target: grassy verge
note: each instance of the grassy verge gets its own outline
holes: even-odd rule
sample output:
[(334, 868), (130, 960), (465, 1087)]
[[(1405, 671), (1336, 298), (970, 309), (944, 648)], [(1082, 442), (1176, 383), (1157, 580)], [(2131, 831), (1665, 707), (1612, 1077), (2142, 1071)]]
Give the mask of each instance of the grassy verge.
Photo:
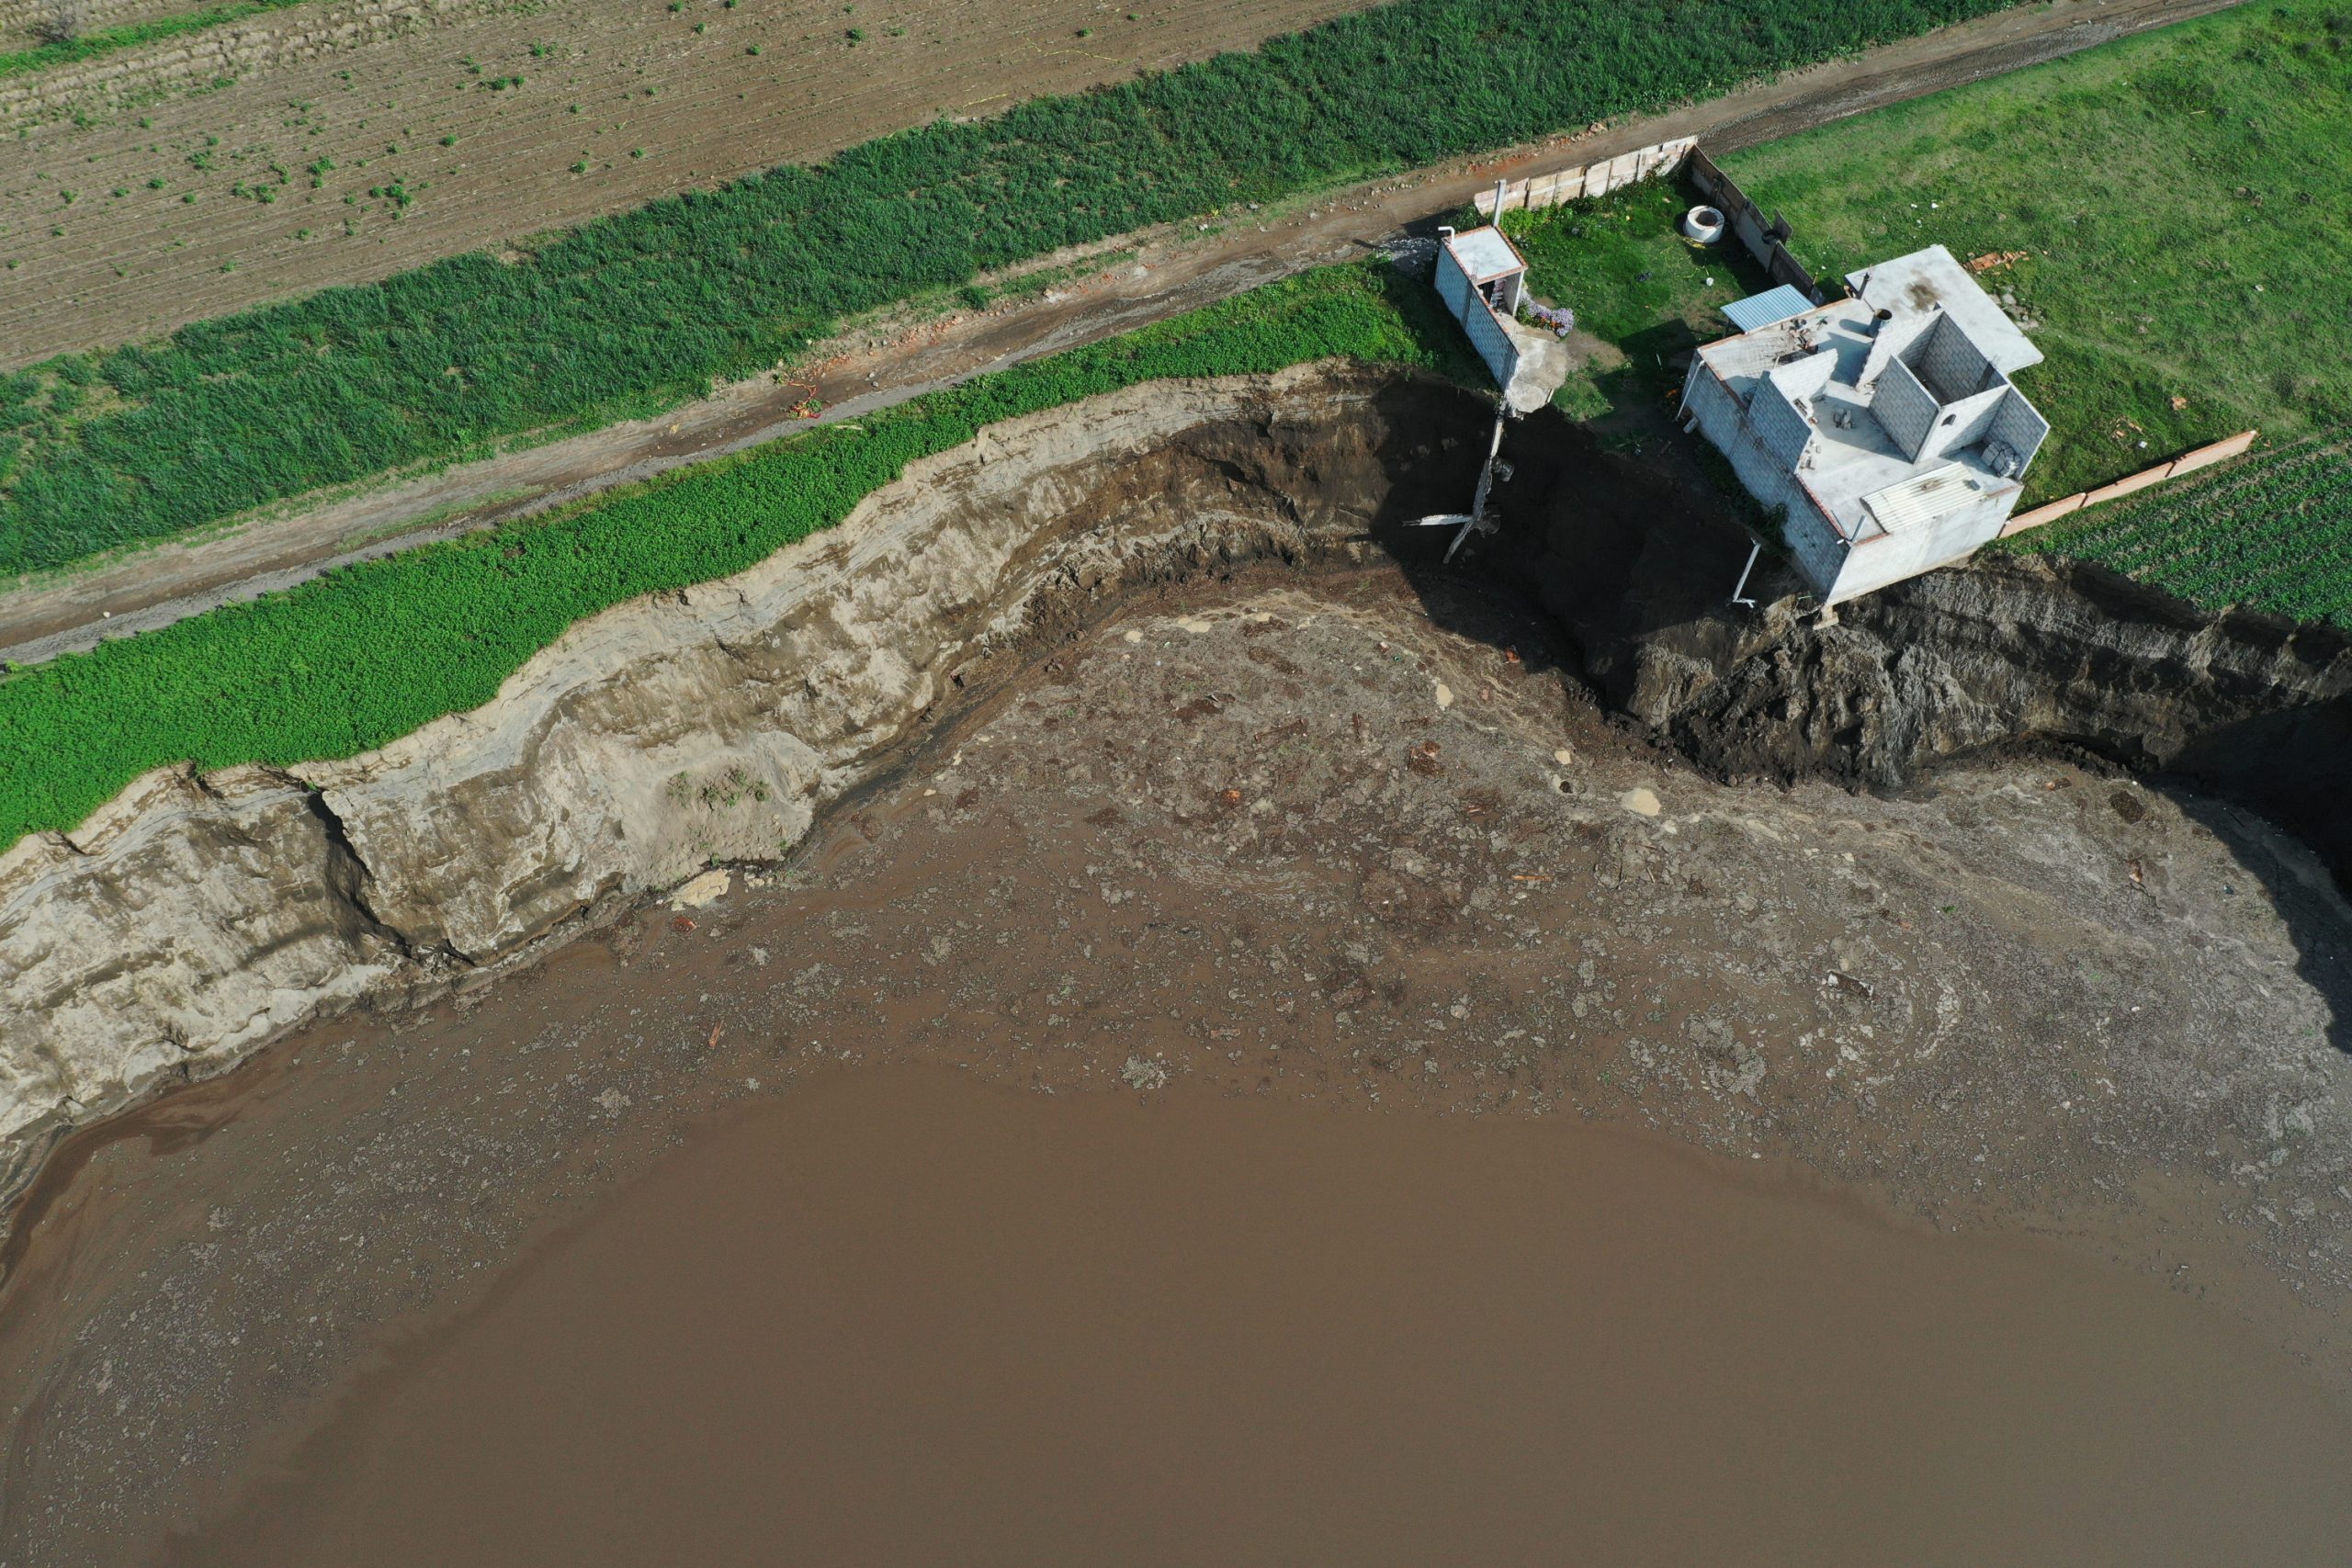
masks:
[(2352, 246), (2352, 0), (2286, 0), (2233, 10), (1864, 116), (1728, 157), (1724, 164), (1758, 202), (1790, 215), (1801, 260), (1825, 276), (1939, 241), (1964, 259), (2004, 251), (2024, 258), (1986, 275), (1988, 288), (2012, 295), (2047, 360), (2018, 378), (2054, 429), (2030, 477), (2029, 503), (2096, 485), (2250, 425), (2290, 438), (2352, 423), (2352, 290), (2346, 282)]
[(1655, 407), (1678, 395), (1682, 377), (1676, 359), (1729, 330), (1719, 313), (1722, 306), (1770, 286), (1761, 270), (1736, 245), (1698, 246), (1681, 238), (1676, 224), (1698, 197), (1679, 180), (1656, 179), (1548, 209), (1506, 213), (1502, 225), (1526, 256), (1537, 297), (1575, 310), (1579, 328), (1614, 352), (1588, 354), (1554, 401), (1573, 418), (1590, 420), (1638, 404)]
[(716, 378), (747, 375), (798, 353), (842, 319), (1070, 244), (1544, 134), (1564, 126), (1722, 92), (1749, 79), (2000, 7), (2001, 0), (1400, 0), (1263, 46), (1076, 96), (1038, 99), (982, 123), (940, 123), (856, 147), (815, 168), (790, 166), (583, 226), (512, 265), (475, 253), (391, 278), (184, 328), (164, 341), (59, 359), (0, 380), (0, 575), (54, 567), (139, 539), (165, 536), (277, 500), (551, 424), (699, 395)]
[(339, 570), (289, 591), (0, 677), (0, 847), (36, 829), (70, 829), (143, 771), (187, 759), (208, 770), (252, 761), (285, 765), (357, 753), (492, 697), (504, 678), (577, 620), (632, 597), (726, 576), (841, 520), (865, 495), (899, 476), (909, 462), (966, 443), (984, 425), (1153, 378), (1264, 372), (1332, 355), (1424, 367), (1485, 381), (1426, 288), (1380, 267), (1348, 265), (1312, 273), (1113, 340), (1009, 369), (869, 417), (668, 476), (616, 498)]
[(2016, 536), (2001, 547), (2023, 554), (2058, 554), (2093, 560), (2209, 608), (2236, 603), (2301, 620), (2327, 620), (2352, 627), (2352, 438), (2313, 438), (2135, 497)]
[(0, 54), (0, 80), (99, 57), (119, 50), (150, 43), (305, 2), (301, 0), (236, 0), (232, 3), (101, 30), (75, 38), (56, 39), (28, 49)]

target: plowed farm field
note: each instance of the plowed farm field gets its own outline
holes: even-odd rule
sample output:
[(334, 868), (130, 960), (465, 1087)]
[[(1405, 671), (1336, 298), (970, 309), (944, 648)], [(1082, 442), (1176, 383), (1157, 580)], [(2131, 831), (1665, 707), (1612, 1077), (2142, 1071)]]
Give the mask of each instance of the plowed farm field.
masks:
[(443, 255), (490, 246), (786, 162), (816, 160), (844, 147), (939, 117), (979, 118), (1037, 94), (1063, 93), (1236, 49), (1363, 6), (1355, 0), (349, 0), (289, 8), (0, 85), (0, 367), (161, 333), (186, 322), (334, 284), (369, 280)]

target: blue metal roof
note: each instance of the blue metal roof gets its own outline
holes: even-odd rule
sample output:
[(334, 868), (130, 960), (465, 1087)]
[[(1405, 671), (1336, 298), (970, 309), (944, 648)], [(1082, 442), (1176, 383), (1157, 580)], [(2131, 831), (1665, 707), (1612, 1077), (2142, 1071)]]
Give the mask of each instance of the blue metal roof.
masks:
[(1723, 308), (1722, 312), (1737, 331), (1744, 333), (1790, 319), (1815, 309), (1814, 303), (1807, 294), (1792, 286), (1781, 285), (1762, 293), (1738, 300)]

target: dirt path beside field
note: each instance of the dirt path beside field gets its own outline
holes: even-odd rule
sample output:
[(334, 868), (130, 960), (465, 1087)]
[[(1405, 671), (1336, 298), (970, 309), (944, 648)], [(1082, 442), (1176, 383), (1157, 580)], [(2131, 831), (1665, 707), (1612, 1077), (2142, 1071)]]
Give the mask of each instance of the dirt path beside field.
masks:
[(29, 584), (0, 598), (0, 660), (30, 663), (296, 584), (330, 568), (477, 529), (806, 428), (789, 411), (814, 392), (830, 419), (854, 417), (974, 375), (1133, 329), (1295, 272), (1374, 252), (1464, 201), (1492, 180), (1580, 164), (1670, 137), (1695, 133), (1716, 150), (1735, 149), (2222, 8), (2212, 0), (2064, 0), (2046, 7), (2002, 14), (1789, 76), (1689, 108), (1360, 186), (1210, 230), (1186, 223), (1044, 261), (1067, 269), (1094, 255), (1105, 269), (998, 310), (886, 324), (852, 334), (812, 374), (787, 383), (763, 376), (668, 412), (268, 517), (196, 543), (154, 547), (108, 565)]

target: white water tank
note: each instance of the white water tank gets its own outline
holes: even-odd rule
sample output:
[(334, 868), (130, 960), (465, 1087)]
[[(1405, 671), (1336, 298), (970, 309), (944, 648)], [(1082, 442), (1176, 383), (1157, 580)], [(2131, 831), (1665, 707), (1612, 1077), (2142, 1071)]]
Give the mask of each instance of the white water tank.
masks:
[(1712, 206), (1702, 205), (1690, 208), (1680, 221), (1679, 230), (1686, 238), (1702, 244), (1711, 244), (1721, 239), (1724, 231), (1725, 221), (1722, 211)]

